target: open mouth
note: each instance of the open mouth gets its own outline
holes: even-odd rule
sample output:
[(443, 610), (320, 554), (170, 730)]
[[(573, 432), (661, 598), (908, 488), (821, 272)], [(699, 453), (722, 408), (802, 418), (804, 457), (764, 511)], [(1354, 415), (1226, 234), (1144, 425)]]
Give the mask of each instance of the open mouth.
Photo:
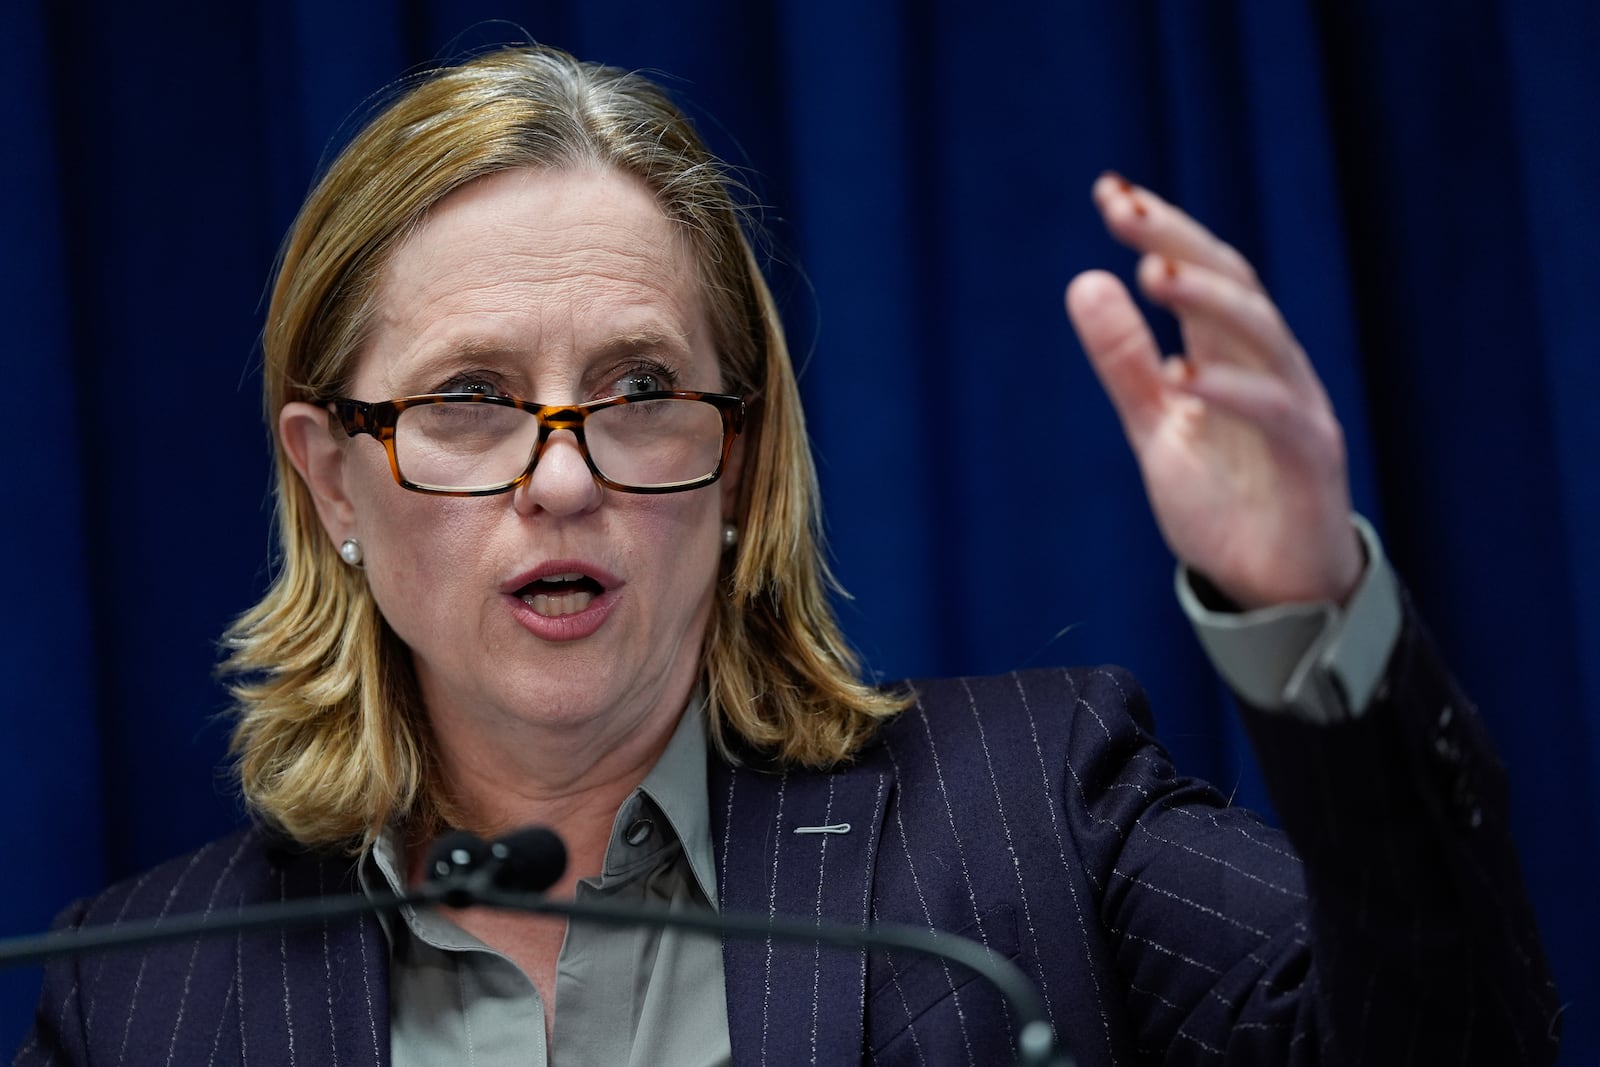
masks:
[(575, 572), (548, 576), (529, 582), (514, 594), (540, 616), (552, 618), (575, 614), (587, 608), (594, 598), (604, 593), (604, 587), (591, 576)]

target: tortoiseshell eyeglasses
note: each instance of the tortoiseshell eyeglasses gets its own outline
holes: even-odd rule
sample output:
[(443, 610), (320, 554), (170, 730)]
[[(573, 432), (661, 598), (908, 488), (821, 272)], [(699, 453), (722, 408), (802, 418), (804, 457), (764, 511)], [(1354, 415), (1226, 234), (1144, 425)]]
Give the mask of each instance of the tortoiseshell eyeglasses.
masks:
[(717, 481), (743, 422), (744, 402), (736, 396), (690, 391), (651, 391), (611, 397), (577, 405), (543, 406), (513, 397), (473, 393), (426, 394), (373, 403), (341, 398), (328, 402), (329, 411), (349, 435), (369, 434), (384, 444), (395, 481), (407, 490), (443, 496), (478, 496), (508, 492), (529, 479), (552, 432), (570, 430), (593, 476), (607, 488), (633, 493), (670, 493), (694, 489)]

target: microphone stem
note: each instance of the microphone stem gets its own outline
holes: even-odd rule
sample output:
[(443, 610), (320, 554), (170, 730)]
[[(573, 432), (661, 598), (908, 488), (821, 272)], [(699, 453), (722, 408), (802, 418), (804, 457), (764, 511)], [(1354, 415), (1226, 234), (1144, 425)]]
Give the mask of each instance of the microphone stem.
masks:
[(335, 898), (321, 897), (282, 903), (262, 904), (198, 916), (190, 915), (78, 927), (0, 941), (0, 969), (37, 963), (59, 955), (73, 955), (239, 932), (316, 925), (323, 922), (374, 913), (392, 913), (407, 905), (426, 906), (442, 902), (458, 887), (429, 884), (402, 896), (387, 891), (371, 898), (361, 895)]
[(628, 907), (602, 902), (556, 901), (539, 894), (490, 888), (479, 891), (476, 902), (494, 907), (557, 916), (611, 926), (638, 925), (641, 921), (705, 934), (763, 940), (775, 935), (787, 941), (811, 941), (847, 949), (897, 948), (945, 959), (963, 966), (991, 981), (1008, 1001), (1020, 1023), (1018, 1042), (1019, 1062), (1030, 1067), (1072, 1067), (1072, 1060), (1057, 1048), (1041, 994), (1013, 961), (970, 939), (900, 924), (874, 924), (865, 928), (833, 923), (723, 914), (707, 910), (671, 911), (659, 908)]

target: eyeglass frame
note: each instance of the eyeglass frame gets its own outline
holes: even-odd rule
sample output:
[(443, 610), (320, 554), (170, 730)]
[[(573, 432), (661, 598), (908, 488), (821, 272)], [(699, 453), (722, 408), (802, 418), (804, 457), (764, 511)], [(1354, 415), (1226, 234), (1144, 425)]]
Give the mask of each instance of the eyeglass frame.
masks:
[[(553, 431), (570, 430), (589, 470), (601, 485), (620, 492), (644, 494), (664, 494), (694, 490), (716, 482), (724, 471), (734, 441), (744, 428), (745, 404), (739, 396), (699, 391), (657, 390), (608, 397), (576, 405), (542, 405), (516, 397), (483, 393), (439, 393), (414, 395), (383, 401), (361, 401), (337, 396), (325, 402), (331, 418), (351, 438), (362, 434), (374, 437), (384, 446), (393, 478), (403, 489), (431, 496), (468, 497), (500, 495), (528, 483)], [(501, 486), (473, 489), (443, 489), (410, 483), (401, 472), (396, 449), (396, 428), (399, 415), (409, 408), (456, 403), (476, 403), (513, 408), (535, 417), (540, 431), (522, 474)], [(704, 477), (680, 484), (650, 487), (631, 486), (613, 481), (600, 470), (590, 454), (583, 428), (586, 418), (595, 411), (652, 400), (681, 400), (705, 402), (716, 408), (721, 416), (724, 437), (716, 468)]]

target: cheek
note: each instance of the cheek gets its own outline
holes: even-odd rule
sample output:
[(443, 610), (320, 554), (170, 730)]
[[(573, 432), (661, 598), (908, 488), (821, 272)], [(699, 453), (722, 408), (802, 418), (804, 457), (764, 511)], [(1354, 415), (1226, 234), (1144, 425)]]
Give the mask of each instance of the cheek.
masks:
[(688, 616), (712, 597), (720, 564), (721, 540), (720, 501), (715, 493), (701, 490), (675, 501), (670, 495), (655, 499), (665, 506), (642, 507), (629, 524), (631, 528), (629, 557), (630, 571), (636, 576), (651, 575), (653, 585), (669, 596), (671, 610)]
[(348, 457), (346, 485), (355, 509), (357, 530), (371, 569), (373, 565), (397, 564), (402, 561), (421, 562), (439, 551), (464, 542), (476, 515), (479, 520), (490, 509), (483, 507), (484, 499), (433, 497), (403, 489), (395, 482), (382, 449), (368, 448)]
[[(476, 561), (493, 517), (480, 500), (462, 501), (416, 496), (415, 501), (381, 512), (369, 526), (373, 550), (366, 554), (382, 570), (393, 570), (417, 580), (433, 582), (442, 585), (467, 578), (466, 570)], [(462, 507), (462, 503), (477, 504), (476, 508)]]
[(381, 613), (407, 644), (414, 644), (447, 618), (460, 619), (460, 612), (451, 606), (481, 585), (478, 562), (486, 537), (484, 525), (493, 509), (484, 507), (484, 500), (429, 497), (402, 490), (384, 470), (385, 481), (367, 486), (356, 498), (358, 537), (362, 541), (367, 580)]

